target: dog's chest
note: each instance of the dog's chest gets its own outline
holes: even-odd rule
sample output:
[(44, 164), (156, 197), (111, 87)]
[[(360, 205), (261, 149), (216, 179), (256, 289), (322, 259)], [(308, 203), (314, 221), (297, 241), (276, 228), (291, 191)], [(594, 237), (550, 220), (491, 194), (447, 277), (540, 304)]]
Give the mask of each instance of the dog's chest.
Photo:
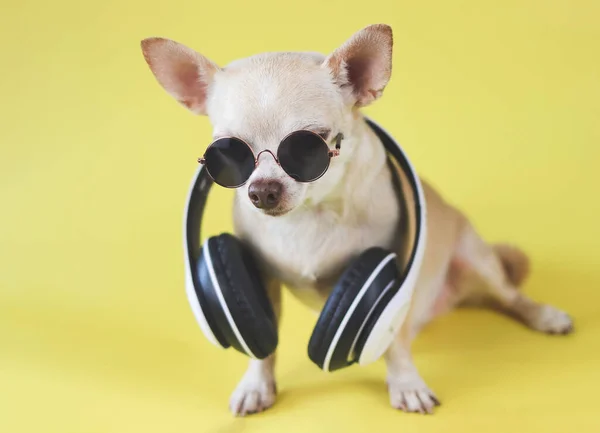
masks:
[(269, 272), (287, 286), (297, 298), (315, 310), (321, 308), (331, 289), (352, 258), (373, 245), (391, 249), (398, 216), (397, 213), (367, 216), (363, 220), (352, 223), (339, 223), (334, 216), (323, 213), (316, 212), (309, 218), (302, 218), (292, 222), (276, 221), (268, 231), (260, 236), (254, 236), (252, 242), (266, 262)]

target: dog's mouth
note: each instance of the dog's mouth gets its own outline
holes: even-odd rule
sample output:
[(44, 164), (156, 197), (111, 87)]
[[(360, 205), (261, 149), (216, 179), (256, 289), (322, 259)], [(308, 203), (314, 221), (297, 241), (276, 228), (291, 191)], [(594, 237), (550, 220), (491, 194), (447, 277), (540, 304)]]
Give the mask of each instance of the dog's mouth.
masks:
[(275, 217), (279, 217), (284, 215), (290, 212), (290, 209), (261, 209), (261, 212), (268, 216)]

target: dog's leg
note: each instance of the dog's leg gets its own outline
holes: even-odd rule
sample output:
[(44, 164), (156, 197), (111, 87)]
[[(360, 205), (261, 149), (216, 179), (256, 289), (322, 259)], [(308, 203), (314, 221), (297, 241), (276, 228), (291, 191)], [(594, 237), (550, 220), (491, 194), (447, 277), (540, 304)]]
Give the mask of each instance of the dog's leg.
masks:
[(237, 386), (230, 399), (230, 411), (237, 416), (243, 416), (260, 412), (265, 410), (272, 406), (275, 402), (276, 396), (276, 385), (274, 373), (275, 354), (273, 354), (263, 360), (250, 360), (248, 367), (243, 377)]
[[(269, 408), (275, 403), (277, 390), (274, 370), (276, 356), (274, 352), (273, 354), (262, 360), (251, 359), (245, 373), (231, 396), (229, 406), (232, 413), (237, 416), (243, 416), (263, 411)], [(279, 282), (271, 280), (267, 285), (267, 289), (275, 314), (278, 324), (281, 313), (281, 287)]]
[(435, 406), (441, 405), (439, 401), (432, 391), (428, 387), (418, 372), (416, 367), (413, 362), (410, 350), (411, 338), (409, 326), (405, 326), (401, 330), (397, 337), (392, 343), (385, 354), (385, 360), (387, 368), (387, 376), (386, 381), (388, 388), (389, 396), (392, 407), (408, 412), (432, 413)]
[(567, 334), (573, 330), (573, 324), (571, 318), (564, 312), (552, 306), (536, 302), (518, 290), (527, 275), (528, 267), (528, 260), (525, 254), (517, 248), (502, 244), (496, 245), (490, 245), (484, 242), (471, 225), (467, 225), (459, 241), (457, 251), (453, 265), (461, 277), (471, 281), (473, 276), (482, 284), (477, 284), (475, 290), (469, 292), (465, 299), (464, 303), (489, 303), (511, 316), (515, 317), (523, 322), (532, 329), (552, 334)]

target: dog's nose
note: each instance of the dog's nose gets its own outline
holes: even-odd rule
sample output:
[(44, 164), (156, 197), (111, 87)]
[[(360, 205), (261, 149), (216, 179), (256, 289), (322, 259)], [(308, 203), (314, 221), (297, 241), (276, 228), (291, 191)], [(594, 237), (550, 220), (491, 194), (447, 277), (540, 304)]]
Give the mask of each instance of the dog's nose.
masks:
[(282, 184), (275, 181), (255, 181), (248, 187), (248, 194), (251, 201), (258, 209), (273, 209), (279, 204), (282, 190)]

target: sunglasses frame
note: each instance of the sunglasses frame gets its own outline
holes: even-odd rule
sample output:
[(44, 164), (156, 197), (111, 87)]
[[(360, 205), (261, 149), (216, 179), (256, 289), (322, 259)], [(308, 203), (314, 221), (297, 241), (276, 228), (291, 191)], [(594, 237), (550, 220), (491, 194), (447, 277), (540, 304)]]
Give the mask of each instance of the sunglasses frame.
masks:
[[(326, 140), (320, 135), (310, 130), (300, 129), (287, 134), (280, 142), (277, 149), (278, 149), (285, 140), (292, 135), (301, 132), (307, 132), (319, 138), (327, 148), (329, 159), (327, 165), (321, 174), (317, 178), (304, 182), (295, 180), (300, 183), (311, 183), (322, 177), (328, 170), (332, 158), (339, 156), (341, 147), (341, 142), (344, 138), (344, 135), (340, 132), (334, 137), (335, 145), (335, 149), (329, 149), (329, 146)], [(261, 151), (257, 154), (255, 154), (250, 145), (244, 140), (235, 136), (222, 136), (212, 141), (204, 153), (203, 157), (198, 158), (198, 163), (205, 165), (206, 161), (205, 157), (206, 153), (210, 147), (220, 140), (225, 139), (235, 139), (241, 142), (247, 146), (254, 158), (254, 167), (253, 171), (257, 168), (259, 157), (264, 153), (269, 153), (280, 167), (287, 173), (283, 168), (277, 156), (271, 151), (267, 149)], [(239, 185), (233, 186), (227, 186), (219, 184), (212, 176), (207, 167), (207, 173), (215, 183), (225, 188), (235, 189), (244, 185), (248, 179)]]

